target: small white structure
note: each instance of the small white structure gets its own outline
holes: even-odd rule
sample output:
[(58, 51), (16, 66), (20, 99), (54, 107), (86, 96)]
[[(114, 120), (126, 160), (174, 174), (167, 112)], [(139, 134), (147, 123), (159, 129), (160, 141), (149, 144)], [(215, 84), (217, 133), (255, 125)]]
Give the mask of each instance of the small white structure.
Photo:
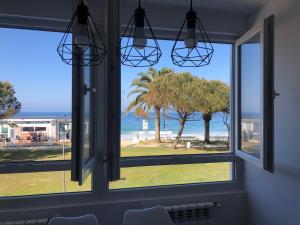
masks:
[(144, 132), (145, 131), (149, 130), (148, 129), (148, 121), (147, 120), (143, 120), (142, 123)]
[[(0, 140), (4, 146), (8, 144), (12, 145), (21, 143), (34, 142), (44, 142), (52, 145), (54, 141), (59, 141), (64, 138), (67, 140), (70, 140), (70, 130), (66, 130), (64, 129), (66, 126), (71, 127), (71, 120), (66, 121), (62, 119), (48, 119), (36, 118), (38, 119), (30, 118), (24, 119), (5, 119), (1, 121), (0, 126)], [(62, 134), (62, 130), (67, 133)], [(68, 135), (65, 134), (68, 133)]]
[(186, 148), (189, 149), (191, 148), (191, 142), (187, 142), (186, 144)]

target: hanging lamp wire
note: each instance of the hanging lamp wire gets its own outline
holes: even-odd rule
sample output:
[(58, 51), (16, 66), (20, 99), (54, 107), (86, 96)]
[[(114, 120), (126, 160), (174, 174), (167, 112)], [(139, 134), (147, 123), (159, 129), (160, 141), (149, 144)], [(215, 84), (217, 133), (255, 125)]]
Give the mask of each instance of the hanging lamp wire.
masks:
[[(197, 14), (193, 9), (193, 1), (191, 0), (190, 3), (190, 10), (186, 14), (186, 15), (171, 51), (171, 57), (173, 64), (174, 64), (180, 67), (201, 67), (210, 64), (214, 51), (214, 49), (203, 25)], [(186, 25), (186, 33), (188, 37), (184, 37), (184, 28)], [(184, 39), (184, 41), (180, 40)]]
[[(83, 0), (78, 6), (76, 11), (73, 15), (61, 40), (57, 48), (57, 51), (63, 62), (70, 65), (93, 66), (101, 64), (107, 52), (103, 39), (89, 11), (88, 6), (84, 4)], [(78, 24), (74, 26), (75, 22)]]
[(133, 15), (130, 19), (127, 25), (121, 38), (120, 44), (120, 48), (121, 64), (132, 67), (147, 67), (152, 66), (158, 63), (159, 59), (161, 58), (162, 52), (159, 45), (151, 26), (145, 11), (141, 6), (141, 2), (139, 0), (139, 4)]

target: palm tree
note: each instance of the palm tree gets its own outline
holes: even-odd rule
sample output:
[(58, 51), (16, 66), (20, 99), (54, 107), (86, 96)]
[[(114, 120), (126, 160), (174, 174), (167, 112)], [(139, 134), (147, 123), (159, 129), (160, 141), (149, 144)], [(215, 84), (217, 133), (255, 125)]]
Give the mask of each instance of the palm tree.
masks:
[(128, 97), (135, 95), (135, 99), (129, 104), (127, 108), (127, 112), (131, 111), (134, 107), (137, 115), (143, 114), (147, 113), (153, 108), (155, 111), (156, 118), (155, 129), (155, 140), (157, 143), (161, 143), (160, 134), (160, 111), (163, 106), (163, 103), (159, 102), (155, 99), (155, 94), (151, 93), (151, 84), (157, 79), (162, 76), (172, 73), (172, 70), (167, 68), (163, 68), (159, 71), (151, 67), (145, 72), (138, 73), (138, 78), (134, 79), (131, 84), (131, 87), (134, 88), (128, 95)]

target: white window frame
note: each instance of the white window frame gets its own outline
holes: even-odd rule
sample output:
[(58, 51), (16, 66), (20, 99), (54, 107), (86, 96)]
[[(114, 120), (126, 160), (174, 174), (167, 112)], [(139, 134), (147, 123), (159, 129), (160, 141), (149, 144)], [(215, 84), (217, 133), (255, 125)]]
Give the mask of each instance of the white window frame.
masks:
[[(272, 172), (274, 171), (273, 140), (274, 130), (273, 126), (274, 120), (274, 97), (275, 97), (273, 72), (273, 16), (270, 16), (263, 21), (257, 24), (239, 38), (236, 42), (236, 61), (235, 86), (236, 94), (234, 100), (236, 103), (234, 110), (236, 114), (232, 121), (235, 121), (235, 140), (234, 142), (237, 156), (254, 165), (262, 169)], [(261, 94), (260, 98), (261, 114), (261, 118), (262, 123), (260, 129), (261, 129), (260, 138), (260, 157), (258, 158), (246, 153), (240, 149), (240, 111), (239, 113), (240, 105), (240, 46), (252, 37), (259, 32), (260, 34), (260, 39), (261, 47), (260, 51), (261, 59), (261, 65), (260, 70), (261, 74), (260, 87), (259, 87)]]

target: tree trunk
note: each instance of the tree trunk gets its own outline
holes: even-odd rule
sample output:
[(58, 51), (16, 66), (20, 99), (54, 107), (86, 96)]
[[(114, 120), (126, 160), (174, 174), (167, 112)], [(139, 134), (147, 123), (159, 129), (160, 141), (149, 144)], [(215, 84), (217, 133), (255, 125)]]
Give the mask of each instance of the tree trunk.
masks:
[(205, 129), (204, 142), (207, 144), (211, 143), (210, 142), (210, 121), (212, 118), (212, 114), (210, 113), (204, 113), (202, 117), (203, 117)]
[(160, 132), (160, 107), (155, 107), (156, 118), (155, 131), (155, 142), (160, 143), (161, 143)]
[(226, 148), (229, 149), (230, 147), (230, 122), (228, 122), (229, 118), (229, 113), (227, 112), (223, 112), (223, 122), (227, 129), (228, 133), (228, 135), (226, 143)]
[(230, 124), (226, 124), (227, 129), (228, 133), (228, 134), (226, 145), (227, 149), (229, 150), (230, 146)]
[(187, 118), (187, 114), (183, 114), (185, 115), (181, 118), (183, 119), (180, 119), (180, 127), (176, 138), (173, 144), (173, 148), (176, 149), (179, 142), (181, 138), (184, 128)]

